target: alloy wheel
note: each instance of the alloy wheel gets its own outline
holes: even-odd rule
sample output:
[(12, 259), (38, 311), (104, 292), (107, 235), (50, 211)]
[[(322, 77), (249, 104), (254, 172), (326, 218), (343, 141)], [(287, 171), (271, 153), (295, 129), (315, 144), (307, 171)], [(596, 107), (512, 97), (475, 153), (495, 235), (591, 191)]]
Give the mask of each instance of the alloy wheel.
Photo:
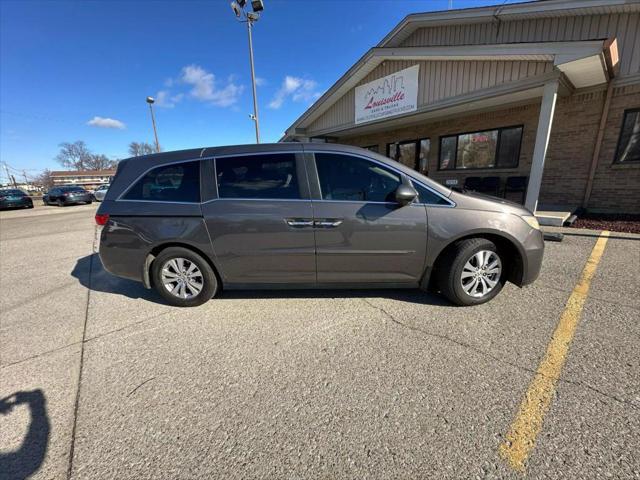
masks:
[(167, 291), (176, 297), (183, 299), (190, 299), (196, 297), (201, 291), (204, 285), (204, 280), (202, 272), (195, 263), (190, 260), (179, 257), (166, 261), (161, 270), (161, 280), (164, 287)]
[(490, 293), (496, 286), (500, 280), (502, 271), (502, 267), (500, 258), (496, 252), (488, 250), (481, 250), (473, 255), (464, 265), (460, 279), (464, 292), (468, 295), (475, 298), (480, 298)]

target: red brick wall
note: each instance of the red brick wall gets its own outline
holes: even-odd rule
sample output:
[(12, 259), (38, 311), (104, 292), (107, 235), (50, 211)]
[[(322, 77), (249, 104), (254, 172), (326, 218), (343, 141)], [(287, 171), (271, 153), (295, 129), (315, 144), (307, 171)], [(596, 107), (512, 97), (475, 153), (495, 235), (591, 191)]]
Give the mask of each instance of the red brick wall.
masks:
[(613, 164), (616, 149), (622, 124), (625, 109), (640, 108), (640, 85), (633, 85), (614, 89), (597, 166), (592, 191), (588, 205), (588, 210), (621, 213), (633, 213), (640, 214), (640, 164)]

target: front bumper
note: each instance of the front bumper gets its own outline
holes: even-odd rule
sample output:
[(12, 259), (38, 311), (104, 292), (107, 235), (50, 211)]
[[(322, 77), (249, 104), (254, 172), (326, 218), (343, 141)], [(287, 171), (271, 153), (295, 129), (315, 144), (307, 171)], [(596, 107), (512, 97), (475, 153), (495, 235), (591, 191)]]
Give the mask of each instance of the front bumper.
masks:
[(524, 244), (524, 257), (523, 273), (520, 286), (531, 284), (537, 279), (540, 273), (542, 265), (545, 245), (542, 231), (533, 229)]
[(33, 205), (32, 201), (29, 197), (29, 199), (9, 200), (5, 200), (0, 202), (0, 209), (19, 208), (29, 207)]

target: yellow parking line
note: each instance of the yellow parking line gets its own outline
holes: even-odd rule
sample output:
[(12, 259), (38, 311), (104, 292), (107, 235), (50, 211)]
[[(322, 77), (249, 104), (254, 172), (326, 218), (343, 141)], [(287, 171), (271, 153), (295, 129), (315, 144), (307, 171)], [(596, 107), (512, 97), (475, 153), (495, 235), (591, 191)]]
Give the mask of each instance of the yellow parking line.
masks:
[(513, 468), (520, 471), (525, 471), (525, 462), (535, 446), (536, 439), (540, 431), (545, 415), (549, 408), (555, 392), (555, 388), (565, 362), (568, 351), (577, 327), (585, 301), (587, 297), (591, 281), (603, 254), (609, 235), (609, 231), (603, 231), (598, 239), (582, 272), (581, 277), (570, 296), (542, 360), (531, 383), (520, 405), (519, 410), (508, 432), (505, 441), (499, 446), (499, 453), (509, 464)]

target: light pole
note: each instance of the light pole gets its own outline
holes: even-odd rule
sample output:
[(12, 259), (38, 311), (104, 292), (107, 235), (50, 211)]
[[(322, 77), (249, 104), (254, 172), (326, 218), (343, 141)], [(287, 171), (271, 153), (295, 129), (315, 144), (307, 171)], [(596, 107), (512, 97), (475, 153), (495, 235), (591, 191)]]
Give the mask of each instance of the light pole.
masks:
[(152, 123), (154, 134), (155, 140), (156, 152), (158, 153), (160, 152), (160, 148), (156, 127), (155, 119), (152, 106), (155, 101), (154, 97), (148, 96), (146, 99), (146, 101), (149, 105)]
[(231, 2), (231, 7), (239, 21), (247, 24), (249, 49), (250, 64), (252, 85), (254, 114), (250, 116), (254, 123), (255, 127), (256, 143), (260, 143), (258, 107), (254, 65), (253, 47), (252, 40), (252, 30), (253, 24), (260, 18), (260, 12), (264, 10), (263, 0), (251, 0), (252, 12), (245, 12), (244, 8), (246, 4), (246, 0), (235, 0)]

